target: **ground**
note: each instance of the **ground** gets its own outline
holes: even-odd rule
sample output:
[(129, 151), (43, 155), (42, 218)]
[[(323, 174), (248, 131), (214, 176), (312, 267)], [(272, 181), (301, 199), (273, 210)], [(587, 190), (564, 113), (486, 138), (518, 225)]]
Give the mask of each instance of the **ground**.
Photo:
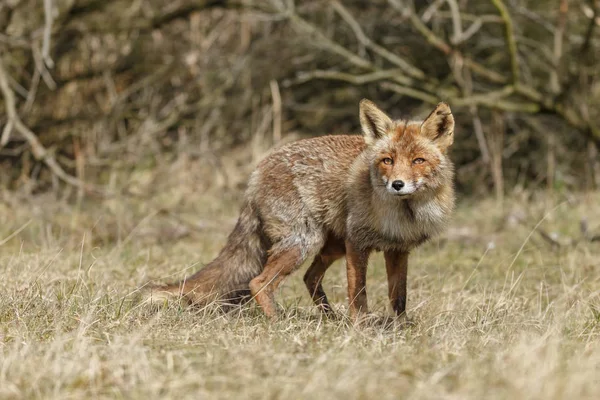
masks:
[(421, 247), (410, 256), (407, 318), (391, 319), (387, 305), (385, 271), (380, 254), (371, 259), (368, 281), (369, 304), (376, 317), (362, 326), (353, 326), (347, 319), (346, 281), (342, 262), (335, 263), (323, 284), (336, 310), (337, 318), (323, 319), (311, 304), (301, 278), (306, 266), (287, 281), (277, 295), (281, 316), (277, 322), (268, 321), (253, 303), (226, 315), (213, 308), (194, 310), (173, 304), (157, 311), (141, 303), (139, 287), (152, 278), (165, 281), (178, 280), (215, 256), (235, 220), (239, 198), (228, 193), (201, 193), (191, 190), (186, 193), (161, 192), (148, 198), (128, 197), (67, 203), (49, 194), (32, 198), (1, 192), (0, 215), (0, 398), (71, 398), (306, 398), (527, 399), (597, 398), (600, 388), (600, 241), (589, 240), (600, 233), (600, 194), (536, 195), (518, 193), (505, 200), (502, 208), (496, 201), (462, 198), (447, 234)]

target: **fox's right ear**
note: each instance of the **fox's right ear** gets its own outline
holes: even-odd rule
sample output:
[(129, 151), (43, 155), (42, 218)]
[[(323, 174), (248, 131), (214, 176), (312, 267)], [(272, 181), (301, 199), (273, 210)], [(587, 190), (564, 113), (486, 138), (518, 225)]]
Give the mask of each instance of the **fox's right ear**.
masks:
[(391, 118), (390, 118), (371, 101), (366, 99), (360, 101), (359, 107), (360, 121), (366, 143), (370, 144), (386, 135), (388, 131), (392, 128), (393, 122)]

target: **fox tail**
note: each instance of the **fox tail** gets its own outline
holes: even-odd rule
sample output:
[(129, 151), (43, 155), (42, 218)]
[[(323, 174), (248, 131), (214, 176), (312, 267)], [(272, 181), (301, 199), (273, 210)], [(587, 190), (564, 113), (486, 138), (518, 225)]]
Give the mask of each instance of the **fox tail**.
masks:
[(235, 227), (228, 237), (226, 244), (215, 259), (194, 274), (177, 283), (151, 286), (148, 301), (155, 303), (163, 302), (169, 299), (180, 298), (191, 304), (202, 306), (217, 301), (220, 305), (236, 304), (242, 302), (250, 296), (249, 281), (261, 273), (266, 260), (269, 243), (263, 233), (260, 218), (251, 203), (247, 202), (242, 207), (240, 215)]

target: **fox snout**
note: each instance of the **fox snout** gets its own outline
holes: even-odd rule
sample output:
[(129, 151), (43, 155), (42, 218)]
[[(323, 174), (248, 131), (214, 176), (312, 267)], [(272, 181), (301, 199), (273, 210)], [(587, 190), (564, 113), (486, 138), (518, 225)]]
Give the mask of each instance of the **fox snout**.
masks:
[(386, 183), (386, 188), (389, 193), (394, 195), (403, 196), (409, 195), (415, 192), (416, 188), (415, 184), (409, 181), (405, 181), (400, 179), (390, 180)]

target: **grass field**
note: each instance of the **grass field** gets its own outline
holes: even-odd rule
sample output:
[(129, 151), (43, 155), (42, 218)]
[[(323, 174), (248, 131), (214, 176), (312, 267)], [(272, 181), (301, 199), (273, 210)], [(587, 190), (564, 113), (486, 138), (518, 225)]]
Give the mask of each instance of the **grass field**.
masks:
[(462, 200), (447, 234), (412, 253), (409, 269), (408, 320), (388, 318), (385, 273), (380, 254), (371, 259), (368, 284), (370, 308), (378, 318), (358, 328), (347, 321), (343, 262), (335, 264), (326, 277), (325, 286), (339, 317), (324, 320), (311, 305), (302, 281), (304, 268), (284, 284), (277, 297), (283, 317), (274, 323), (265, 319), (253, 303), (225, 315), (213, 309), (195, 310), (172, 306), (156, 311), (140, 303), (139, 286), (150, 279), (176, 280), (198, 268), (216, 254), (235, 220), (239, 199), (223, 200), (225, 196), (166, 192), (149, 200), (115, 199), (68, 206), (49, 196), (32, 199), (1, 193), (0, 212), (0, 399), (35, 398), (80, 399), (87, 398), (289, 398), (546, 399), (597, 399), (600, 393), (600, 241), (586, 241), (579, 225), (586, 219), (590, 234), (600, 234), (600, 194), (576, 195), (569, 197), (515, 196), (506, 201), (501, 211), (494, 201)]

